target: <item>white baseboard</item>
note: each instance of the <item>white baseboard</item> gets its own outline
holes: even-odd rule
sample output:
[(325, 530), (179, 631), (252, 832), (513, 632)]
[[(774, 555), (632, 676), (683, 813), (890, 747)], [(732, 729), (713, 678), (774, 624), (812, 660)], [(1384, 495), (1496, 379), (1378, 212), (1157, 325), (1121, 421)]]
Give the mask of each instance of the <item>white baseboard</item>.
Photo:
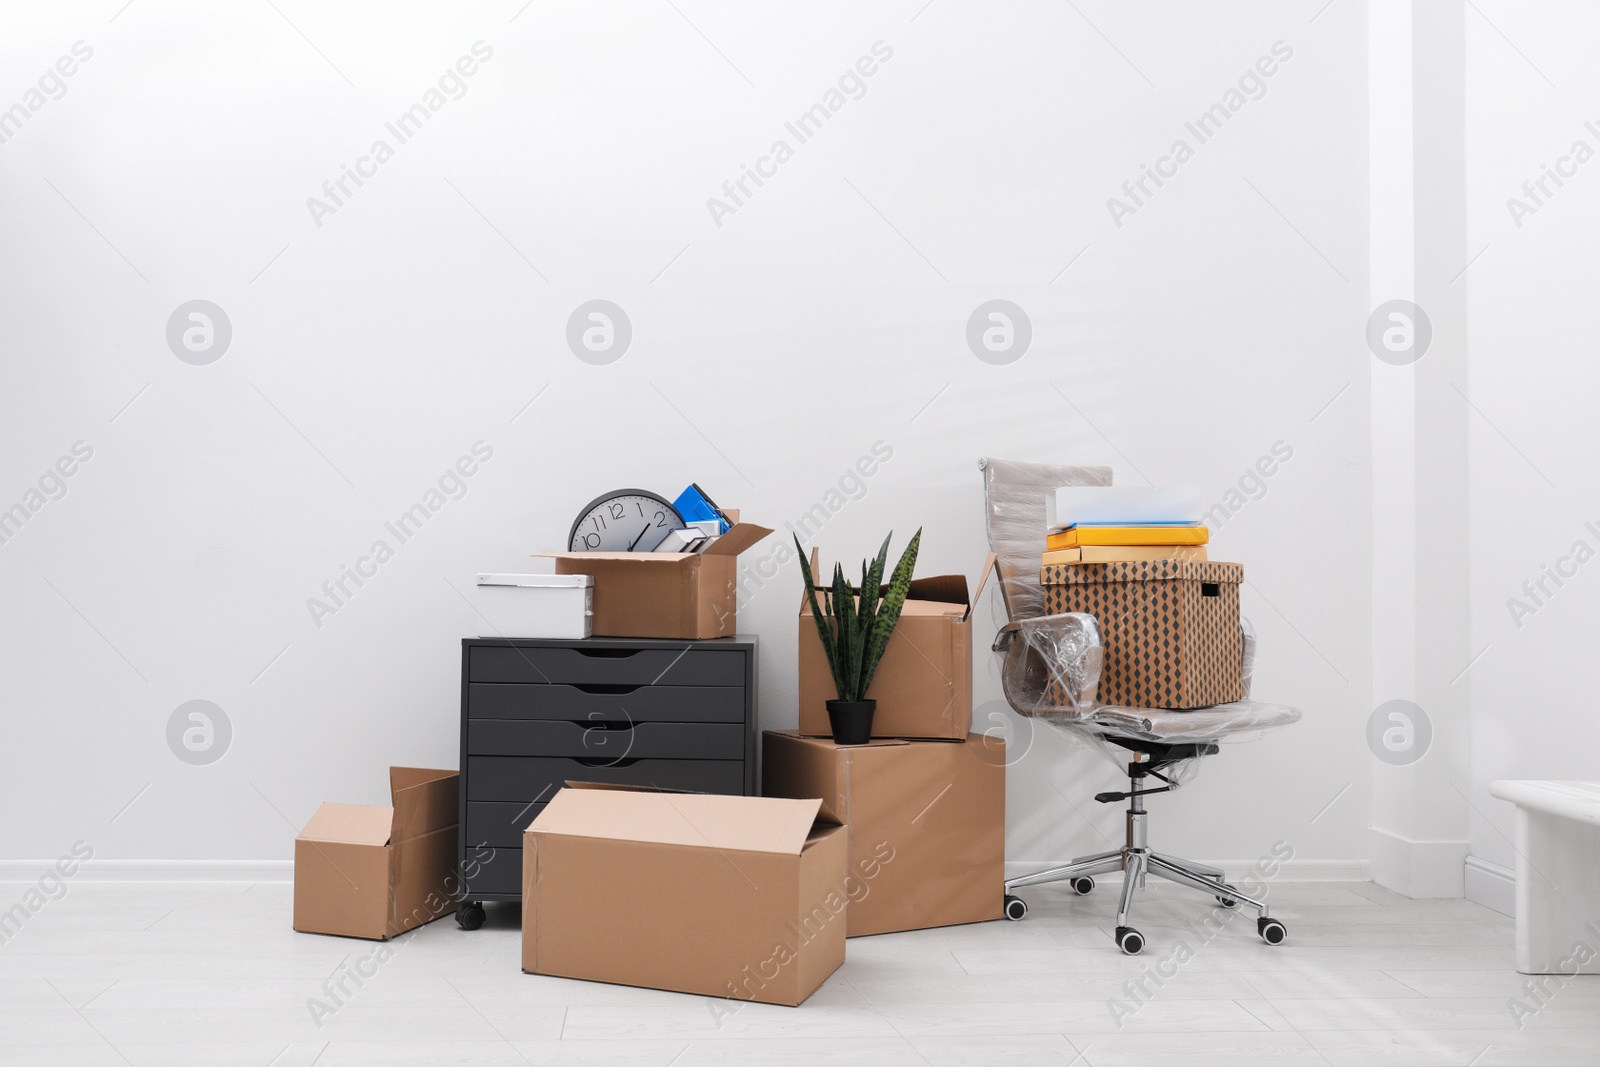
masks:
[(1465, 862), (1465, 895), (1466, 899), (1508, 916), (1515, 917), (1516, 889), (1516, 877), (1514, 871), (1473, 856), (1468, 856)]
[[(229, 884), (293, 883), (293, 864), (291, 860), (96, 860), (85, 861), (70, 881), (75, 883)], [(2, 860), (0, 864), (0, 884), (18, 884), (35, 883), (56, 864), (56, 860)]]
[[(1370, 881), (1370, 876), (1366, 861), (1310, 860), (1291, 860), (1280, 865), (1279, 872), (1269, 880), (1275, 882), (1319, 882)], [(1011, 878), (1065, 864), (1071, 860), (1058, 859), (1031, 861), (1007, 861), (1005, 865), (1006, 878)], [(1232, 880), (1240, 878), (1260, 861), (1229, 861), (1197, 860), (1202, 863), (1223, 869)], [(1101, 881), (1121, 881), (1120, 871), (1094, 876)]]
[(1469, 847), (1468, 841), (1417, 841), (1374, 827), (1369, 827), (1369, 854), (1373, 881), (1380, 886), (1414, 899), (1462, 898), (1465, 892), (1464, 873)]

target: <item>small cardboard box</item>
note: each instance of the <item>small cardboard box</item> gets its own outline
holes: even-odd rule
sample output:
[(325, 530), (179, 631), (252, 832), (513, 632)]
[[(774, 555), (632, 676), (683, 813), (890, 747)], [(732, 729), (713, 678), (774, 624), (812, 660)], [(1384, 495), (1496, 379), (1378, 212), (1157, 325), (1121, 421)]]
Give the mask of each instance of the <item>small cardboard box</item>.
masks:
[[(1046, 565), (1041, 571), (1046, 613), (1080, 612), (1095, 617), (1104, 651), (1097, 698), (1103, 704), (1130, 707), (1188, 709), (1236, 701), (1243, 696), (1239, 590), (1244, 568), (1236, 563), (1155, 560), (1119, 563)], [(1066, 698), (1053, 682), (1046, 698), (1065, 704)]]
[(455, 911), (459, 773), (452, 770), (392, 767), (390, 771), (392, 807), (322, 803), (295, 841), (293, 928), (298, 931), (385, 940)]
[(843, 962), (847, 915), (844, 828), (817, 816), (822, 801), (709, 795), (571, 783), (554, 796), (524, 834), (522, 969), (527, 972), (798, 1006)]
[[(900, 618), (865, 696), (877, 701), (872, 730), (873, 738), (892, 738), (964, 740), (970, 731), (972, 710), (972, 606), (981, 595), (994, 561), (989, 557), (975, 594), (969, 597), (967, 579), (961, 574), (914, 579)], [(799, 733), (810, 736), (832, 736), (825, 702), (838, 696), (808, 599), (802, 590), (799, 620)], [(819, 583), (828, 581), (829, 573), (822, 572), (813, 553), (813, 573)], [(818, 604), (825, 613), (830, 610), (829, 595), (819, 588)]]
[(682, 639), (705, 639), (735, 635), (737, 628), (737, 556), (773, 532), (755, 524), (737, 523), (700, 553), (635, 553), (565, 552), (545, 553), (553, 558), (557, 575), (586, 574), (594, 576), (592, 631), (594, 636)]
[(763, 738), (763, 790), (768, 796), (822, 797), (821, 816), (845, 823), (849, 839), (848, 935), (855, 936), (1000, 919), (1004, 896), (1005, 740), (972, 733), (966, 742), (876, 740), (861, 746), (838, 746), (828, 739), (806, 738), (789, 731), (767, 731)]

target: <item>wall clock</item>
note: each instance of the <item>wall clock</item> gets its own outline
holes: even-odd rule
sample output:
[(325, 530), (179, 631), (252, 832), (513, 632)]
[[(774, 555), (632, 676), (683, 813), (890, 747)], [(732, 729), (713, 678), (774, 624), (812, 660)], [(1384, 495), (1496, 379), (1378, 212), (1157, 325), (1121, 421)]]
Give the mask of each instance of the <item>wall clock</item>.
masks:
[(670, 502), (649, 491), (637, 489), (620, 489), (601, 495), (583, 509), (572, 526), (569, 538), (569, 551), (626, 552), (651, 552), (674, 530), (686, 529), (686, 523)]

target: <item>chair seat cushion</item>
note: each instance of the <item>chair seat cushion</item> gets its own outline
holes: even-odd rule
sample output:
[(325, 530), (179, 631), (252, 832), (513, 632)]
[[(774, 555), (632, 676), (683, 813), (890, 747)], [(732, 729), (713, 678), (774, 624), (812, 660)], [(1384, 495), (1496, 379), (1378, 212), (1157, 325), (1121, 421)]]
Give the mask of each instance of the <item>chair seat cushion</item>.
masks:
[(1049, 720), (1058, 719), (1079, 727), (1086, 727), (1111, 736), (1140, 740), (1174, 743), (1244, 740), (1245, 736), (1297, 722), (1303, 716), (1300, 710), (1287, 706), (1247, 700), (1191, 710), (1144, 709), (1099, 705), (1086, 714), (1065, 707), (1059, 717), (1035, 709), (1033, 717)]

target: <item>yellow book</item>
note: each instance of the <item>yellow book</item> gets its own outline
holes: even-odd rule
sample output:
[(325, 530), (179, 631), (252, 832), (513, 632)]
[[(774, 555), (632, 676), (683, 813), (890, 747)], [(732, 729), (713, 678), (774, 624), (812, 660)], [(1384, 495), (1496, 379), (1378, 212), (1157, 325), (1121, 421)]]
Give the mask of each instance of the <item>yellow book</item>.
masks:
[(1051, 551), (1087, 545), (1100, 546), (1203, 545), (1209, 541), (1209, 532), (1205, 526), (1084, 526), (1051, 533), (1047, 536), (1047, 549)]
[(1042, 565), (1125, 562), (1171, 559), (1204, 562), (1208, 560), (1207, 549), (1202, 545), (1140, 545), (1098, 546), (1090, 545), (1045, 552), (1042, 558)]

